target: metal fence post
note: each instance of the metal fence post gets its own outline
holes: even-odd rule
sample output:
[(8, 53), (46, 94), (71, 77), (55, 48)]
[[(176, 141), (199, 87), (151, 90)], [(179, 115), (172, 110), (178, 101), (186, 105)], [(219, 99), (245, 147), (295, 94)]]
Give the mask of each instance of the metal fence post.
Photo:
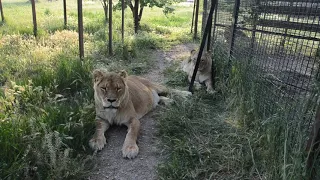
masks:
[(231, 35), (232, 33), (230, 44), (229, 59), (229, 63), (231, 58), (232, 57), (234, 45), (235, 34), (237, 26), (238, 20), (239, 10), (240, 4), (240, 0), (235, 0), (235, 5), (233, 13), (233, 17), (231, 29)]
[(198, 36), (197, 35), (198, 31), (197, 33), (198, 29), (198, 23), (199, 9), (199, 1), (201, 0), (196, 0), (196, 7), (195, 16), (194, 31), (194, 39), (197, 39)]
[(84, 48), (83, 31), (83, 21), (82, 4), (82, 0), (78, 0), (78, 25), (79, 41), (79, 47), (80, 59), (83, 60), (84, 56)]
[(208, 0), (203, 0), (203, 6), (202, 19), (201, 34), (202, 37), (205, 29), (206, 24), (202, 22), (206, 22), (206, 21), (208, 17), (208, 11), (207, 13), (208, 7)]
[(67, 15), (66, 4), (66, 0), (63, 0), (63, 4), (64, 14), (64, 27), (66, 30), (67, 26)]
[[(214, 13), (213, 29), (212, 37), (213, 41), (210, 42), (214, 42), (215, 38), (216, 25), (217, 19), (217, 13), (219, 2), (218, 0), (216, 2), (215, 10), (214, 11), (215, 15)], [(211, 44), (210, 47), (212, 47)]]
[(4, 22), (4, 15), (2, 5), (2, 1), (0, 0), (0, 9), (2, 22)]
[(125, 5), (125, 1), (123, 0), (121, 0), (122, 6), (122, 24), (121, 25), (122, 29), (121, 27), (122, 32), (121, 36), (122, 34), (122, 43), (124, 46), (124, 15)]
[(112, 55), (112, 0), (109, 0), (109, 55)]
[(37, 34), (37, 24), (36, 15), (35, 0), (31, 0), (32, 8), (33, 22), (33, 29), (34, 35), (36, 38)]
[(192, 21), (191, 30), (191, 34), (193, 32), (194, 20), (195, 12), (196, 0), (194, 0), (193, 10)]

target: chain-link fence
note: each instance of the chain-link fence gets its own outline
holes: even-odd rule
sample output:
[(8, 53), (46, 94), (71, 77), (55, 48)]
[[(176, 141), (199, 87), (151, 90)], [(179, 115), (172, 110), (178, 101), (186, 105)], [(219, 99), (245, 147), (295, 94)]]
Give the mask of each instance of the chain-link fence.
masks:
[[(265, 163), (269, 178), (274, 179), (282, 177), (307, 177), (312, 173), (306, 162), (316, 162), (311, 155), (312, 149), (305, 150), (315, 120), (318, 102), (318, 80), (320, 53), (320, 0), (219, 0), (213, 18), (214, 40), (211, 45), (213, 49), (215, 63), (217, 70), (217, 79), (226, 91), (230, 91), (235, 95), (234, 102), (236, 108), (243, 116), (238, 119), (246, 128), (260, 132), (261, 137), (261, 146), (270, 157)], [(313, 167), (319, 166), (313, 163)]]

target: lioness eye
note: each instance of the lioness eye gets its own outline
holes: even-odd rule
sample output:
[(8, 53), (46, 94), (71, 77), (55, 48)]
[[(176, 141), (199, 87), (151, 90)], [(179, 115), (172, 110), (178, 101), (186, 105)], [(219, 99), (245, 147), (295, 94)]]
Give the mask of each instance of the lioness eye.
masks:
[(118, 93), (120, 90), (121, 92), (121, 88), (117, 88)]
[(101, 87), (101, 89), (102, 91), (106, 91), (106, 88), (105, 87)]

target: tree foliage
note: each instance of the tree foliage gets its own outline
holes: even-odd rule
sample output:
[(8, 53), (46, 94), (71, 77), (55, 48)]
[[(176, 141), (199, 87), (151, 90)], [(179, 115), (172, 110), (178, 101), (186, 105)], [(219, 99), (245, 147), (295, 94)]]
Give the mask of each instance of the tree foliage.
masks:
[[(134, 21), (134, 25), (135, 31), (136, 34), (140, 25), (141, 17), (142, 19), (143, 9), (146, 7), (151, 7), (149, 8), (156, 7), (162, 8), (164, 9), (164, 13), (168, 13), (173, 12), (173, 8), (169, 7), (174, 3), (181, 2), (184, 0), (125, 0), (125, 7), (129, 7), (131, 9)], [(121, 0), (119, 0), (119, 1), (114, 7), (114, 9), (116, 9), (120, 10), (122, 6)]]

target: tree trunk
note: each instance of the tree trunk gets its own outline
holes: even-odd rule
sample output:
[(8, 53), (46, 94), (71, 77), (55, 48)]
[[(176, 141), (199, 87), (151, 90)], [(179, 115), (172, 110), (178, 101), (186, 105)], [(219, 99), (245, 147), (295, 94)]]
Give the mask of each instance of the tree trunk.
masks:
[(134, 12), (133, 10), (134, 24), (134, 29), (135, 33), (138, 33), (138, 30), (140, 25), (139, 22), (140, 24), (139, 20), (139, 16), (138, 11), (139, 13), (138, 9), (139, 11), (139, 0), (135, 0), (134, 9), (133, 7)]
[(4, 15), (3, 11), (2, 4), (1, 0), (0, 1), (0, 9), (2, 22), (4, 22)]
[(139, 23), (140, 23), (142, 16), (144, 7), (140, 7), (139, 16)]
[(108, 23), (108, 5), (106, 1), (108, 0), (101, 0), (101, 3), (103, 7), (104, 11), (105, 19), (105, 23)]

